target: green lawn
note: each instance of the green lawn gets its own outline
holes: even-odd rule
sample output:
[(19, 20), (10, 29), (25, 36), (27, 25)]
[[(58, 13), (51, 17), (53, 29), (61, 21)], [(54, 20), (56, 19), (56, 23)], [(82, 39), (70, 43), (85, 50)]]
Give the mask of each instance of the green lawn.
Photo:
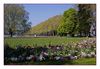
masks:
[(96, 65), (96, 58), (81, 58), (77, 60), (75, 60), (74, 59), (73, 64), (84, 65)]
[(52, 61), (44, 62), (32, 63), (35, 64), (40, 64), (53, 65), (96, 65), (96, 58), (80, 58), (82, 59), (73, 60), (61, 61)]
[(20, 62), (21, 63), (17, 62), (13, 63), (9, 63), (6, 65), (13, 65), (11, 64), (16, 65), (96, 65), (96, 58), (79, 58), (81, 59), (73, 60), (59, 61), (54, 60), (52, 61), (40, 61), (36, 62), (32, 61)]
[(81, 40), (85, 39), (87, 38), (78, 38), (74, 37), (74, 38), (60, 37), (29, 37), (25, 38), (4, 38), (4, 42), (6, 45), (6, 43), (10, 45), (11, 47), (15, 47), (17, 45), (25, 45), (36, 46), (37, 43), (37, 46), (42, 46), (51, 44), (54, 45), (59, 45), (68, 43), (73, 42), (77, 42)]
[(36, 64), (40, 65), (38, 64), (45, 65), (96, 65), (96, 58), (79, 58), (81, 59), (73, 60), (61, 61), (52, 61), (44, 62), (46, 61), (42, 62), (31, 62), (31, 64), (38, 65)]

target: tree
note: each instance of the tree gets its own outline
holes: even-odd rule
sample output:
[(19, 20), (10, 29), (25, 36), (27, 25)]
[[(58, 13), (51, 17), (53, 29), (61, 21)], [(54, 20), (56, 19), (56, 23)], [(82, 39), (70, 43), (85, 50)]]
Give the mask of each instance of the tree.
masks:
[(78, 16), (79, 22), (78, 27), (78, 31), (80, 34), (80, 36), (90, 36), (90, 32), (91, 26), (94, 22), (95, 20), (95, 16), (93, 15), (95, 10), (95, 5), (89, 4), (79, 4), (78, 7)]
[(74, 34), (78, 31), (76, 30), (77, 26), (77, 21), (78, 23), (77, 18), (77, 12), (74, 8), (70, 8), (70, 9), (64, 12), (62, 22), (59, 26), (58, 29), (58, 33), (61, 35), (65, 35), (70, 34), (68, 35), (74, 36)]
[(27, 31), (26, 28), (29, 29), (31, 26), (29, 22), (28, 21), (29, 16), (28, 18), (28, 12), (24, 9), (23, 5), (13, 4), (5, 4), (4, 7), (4, 34), (9, 34), (11, 37), (15, 34), (19, 34), (17, 33), (23, 34), (21, 32), (25, 31), (23, 32)]
[(90, 7), (92, 14), (91, 13), (92, 18), (90, 20), (92, 24), (91, 23), (91, 27), (90, 31), (92, 35), (92, 36), (96, 36), (96, 4), (90, 4)]

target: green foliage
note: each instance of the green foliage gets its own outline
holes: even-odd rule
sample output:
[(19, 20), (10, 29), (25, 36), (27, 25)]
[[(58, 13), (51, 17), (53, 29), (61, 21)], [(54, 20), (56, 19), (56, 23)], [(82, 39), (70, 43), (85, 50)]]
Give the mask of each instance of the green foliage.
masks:
[[(64, 35), (71, 34), (69, 35), (74, 36), (74, 34), (76, 34), (82, 36), (90, 36), (90, 34), (91, 26), (94, 25), (92, 24), (97, 25), (93, 23), (96, 23), (96, 19), (95, 21), (96, 17), (96, 14), (95, 16), (96, 11), (95, 8), (96, 10), (94, 3), (93, 5), (91, 4), (80, 4), (76, 6), (78, 7), (77, 12), (75, 9), (71, 8), (70, 9), (65, 11), (63, 15), (63, 18), (60, 25), (59, 26), (57, 30), (60, 35)], [(95, 29), (95, 26), (94, 27)]]
[(62, 34), (60, 33), (65, 34), (63, 33), (67, 34), (71, 34), (69, 35), (75, 34), (76, 30), (76, 26), (78, 21), (77, 20), (77, 11), (75, 9), (71, 8), (70, 9), (64, 12), (63, 17), (62, 23), (59, 25), (58, 29), (58, 33)]
[(31, 24), (27, 22), (28, 20), (28, 13), (24, 8), (22, 5), (14, 4), (5, 4), (4, 7), (4, 30), (5, 34), (10, 34), (11, 36), (17, 33), (22, 33), (28, 30), (31, 26)]
[[(89, 36), (90, 34), (91, 25), (96, 22), (95, 19), (96, 19), (94, 13), (95, 13), (97, 12), (93, 9), (95, 9), (95, 5), (87, 4), (79, 4), (78, 7), (78, 17), (79, 21), (78, 26), (78, 31), (80, 34), (80, 36), (85, 36)], [(94, 6), (94, 7), (93, 8), (93, 6)], [(84, 35), (82, 35), (82, 34), (83, 34)]]

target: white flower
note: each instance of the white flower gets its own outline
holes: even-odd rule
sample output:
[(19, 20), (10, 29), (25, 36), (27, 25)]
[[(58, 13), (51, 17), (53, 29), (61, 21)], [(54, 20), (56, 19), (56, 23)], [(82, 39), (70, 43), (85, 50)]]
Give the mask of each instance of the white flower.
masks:
[(60, 60), (60, 57), (58, 56), (55, 57), (56, 60)]
[(30, 60), (35, 56), (31, 55), (28, 57), (25, 58), (28, 60)]
[(92, 57), (91, 54), (87, 54), (87, 58), (88, 56), (89, 58)]
[(85, 52), (81, 52), (81, 57), (86, 57), (87, 56)]
[(74, 55), (75, 59), (79, 59), (77, 58), (79, 57), (75, 56)]
[(17, 58), (15, 57), (11, 57), (11, 61), (17, 61)]
[(40, 61), (45, 60), (45, 59), (42, 54), (40, 54), (39, 59)]

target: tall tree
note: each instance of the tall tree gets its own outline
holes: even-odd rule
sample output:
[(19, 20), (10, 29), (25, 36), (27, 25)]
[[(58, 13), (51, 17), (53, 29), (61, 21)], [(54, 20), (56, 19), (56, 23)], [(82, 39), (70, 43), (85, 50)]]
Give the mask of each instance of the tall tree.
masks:
[(75, 34), (77, 30), (76, 29), (78, 20), (77, 22), (77, 12), (74, 8), (70, 8), (70, 9), (65, 11), (63, 15), (63, 19), (62, 22), (58, 28), (58, 32), (63, 35), (67, 35), (68, 34), (72, 36), (74, 36), (74, 34)]
[(95, 7), (91, 4), (79, 4), (78, 7), (78, 17), (79, 21), (78, 30), (80, 34), (80, 36), (90, 36), (90, 32), (91, 26), (95, 20), (95, 18), (93, 14), (94, 14)]
[(96, 4), (90, 4), (90, 7), (92, 14), (91, 13), (92, 18), (90, 20), (92, 23), (90, 31), (92, 35), (92, 36), (96, 36)]
[[(11, 35), (11, 37), (15, 34), (16, 34), (20, 33), (24, 31), (24, 32), (27, 31), (25, 28), (29, 29), (27, 28), (31, 27), (30, 23), (28, 21), (29, 17), (28, 16), (28, 12), (24, 9), (23, 5), (13, 4), (5, 4), (4, 7), (4, 30), (5, 34), (7, 34)], [(27, 27), (26, 28), (26, 26), (27, 26)]]

